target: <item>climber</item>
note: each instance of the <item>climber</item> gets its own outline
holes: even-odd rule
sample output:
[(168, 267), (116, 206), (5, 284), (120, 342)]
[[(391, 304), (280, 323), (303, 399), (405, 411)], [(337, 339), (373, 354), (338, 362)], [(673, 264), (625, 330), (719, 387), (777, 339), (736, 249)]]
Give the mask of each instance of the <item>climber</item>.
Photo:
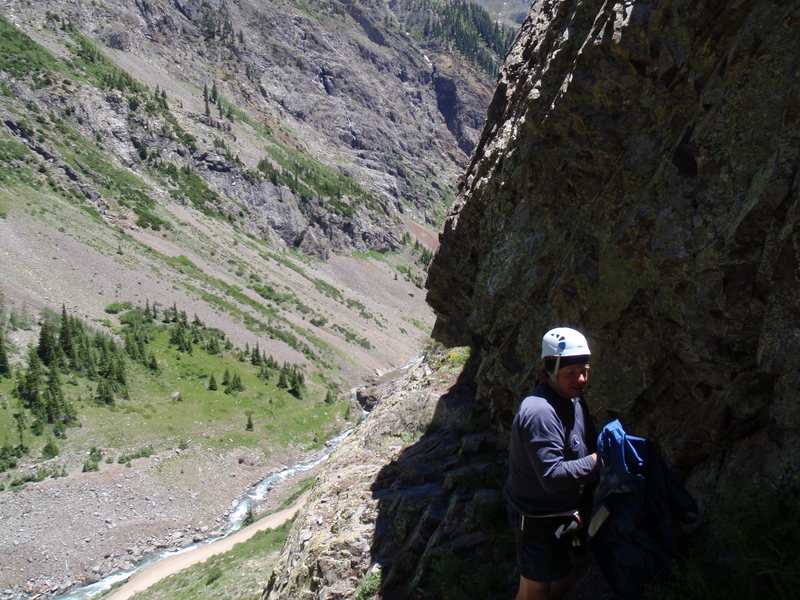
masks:
[(591, 491), (597, 479), (596, 431), (582, 395), (588, 379), (590, 351), (585, 337), (573, 328), (561, 327), (549, 330), (542, 338), (543, 368), (539, 382), (529, 396), (524, 398), (513, 421), (509, 445), (509, 472), (505, 487), (509, 516), (516, 533), (517, 560), (520, 573), (519, 587), (516, 600), (561, 599), (575, 581), (577, 561), (583, 537), (582, 517), (591, 500)]

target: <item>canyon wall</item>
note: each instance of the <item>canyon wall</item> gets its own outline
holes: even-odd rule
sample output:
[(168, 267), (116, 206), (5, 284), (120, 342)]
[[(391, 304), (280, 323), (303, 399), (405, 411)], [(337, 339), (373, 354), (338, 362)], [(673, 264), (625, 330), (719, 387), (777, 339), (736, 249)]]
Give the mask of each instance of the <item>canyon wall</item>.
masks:
[(485, 128), (441, 237), (441, 248), (430, 269), (428, 301), (438, 313), (434, 336), (449, 345), (474, 345), (482, 357), (477, 376), (477, 398), (491, 406), (497, 426), (507, 427), (518, 402), (533, 384), (543, 331), (565, 324), (585, 330), (594, 351), (590, 401), (600, 425), (618, 416), (630, 431), (655, 439), (702, 499), (725, 477), (777, 472), (798, 453), (800, 336), (800, 287), (798, 283), (798, 175), (800, 15), (799, 3), (646, 1), (620, 3), (537, 1), (504, 65)]

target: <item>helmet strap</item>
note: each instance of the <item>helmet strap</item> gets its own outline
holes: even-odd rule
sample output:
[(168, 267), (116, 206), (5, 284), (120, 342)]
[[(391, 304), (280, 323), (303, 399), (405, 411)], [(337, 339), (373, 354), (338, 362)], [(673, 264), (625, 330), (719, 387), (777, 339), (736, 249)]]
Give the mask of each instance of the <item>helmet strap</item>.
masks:
[(561, 356), (559, 354), (556, 358), (556, 362), (555, 367), (552, 372), (549, 373), (550, 378), (553, 384), (557, 384), (557, 377), (559, 369)]

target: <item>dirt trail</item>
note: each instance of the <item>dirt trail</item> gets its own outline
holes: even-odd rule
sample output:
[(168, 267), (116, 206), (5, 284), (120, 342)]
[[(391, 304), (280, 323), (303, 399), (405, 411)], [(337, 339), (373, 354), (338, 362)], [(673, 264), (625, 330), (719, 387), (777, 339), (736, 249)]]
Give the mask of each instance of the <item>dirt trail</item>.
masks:
[(229, 551), (233, 546), (250, 538), (257, 532), (278, 527), (291, 519), (304, 504), (309, 496), (309, 492), (305, 492), (292, 506), (263, 518), (231, 535), (217, 541), (197, 547), (191, 550), (167, 557), (139, 570), (124, 584), (108, 596), (106, 600), (127, 600), (136, 594), (145, 590), (159, 581), (188, 567), (202, 562), (215, 555)]

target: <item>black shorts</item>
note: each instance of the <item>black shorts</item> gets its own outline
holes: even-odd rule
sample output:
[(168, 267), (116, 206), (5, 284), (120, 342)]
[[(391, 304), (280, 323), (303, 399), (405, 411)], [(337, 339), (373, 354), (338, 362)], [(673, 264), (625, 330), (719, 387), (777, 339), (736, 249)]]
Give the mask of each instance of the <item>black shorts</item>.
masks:
[(519, 529), (521, 519), (520, 514), (509, 505), (508, 510), (509, 524), (516, 530), (516, 550), (517, 564), (521, 575), (527, 579), (539, 582), (551, 582), (560, 580), (570, 574), (574, 567), (575, 554), (574, 537), (568, 534), (557, 539), (555, 532), (560, 524), (568, 524), (570, 519), (556, 518), (526, 518), (524, 532)]
[(521, 531), (517, 528), (516, 535), (516, 550), (518, 567), (522, 576), (530, 580), (540, 582), (551, 582), (559, 580), (567, 576), (573, 569), (574, 564), (571, 555), (572, 543), (569, 536), (565, 536), (561, 539), (556, 538), (554, 534), (547, 535), (537, 531)]

